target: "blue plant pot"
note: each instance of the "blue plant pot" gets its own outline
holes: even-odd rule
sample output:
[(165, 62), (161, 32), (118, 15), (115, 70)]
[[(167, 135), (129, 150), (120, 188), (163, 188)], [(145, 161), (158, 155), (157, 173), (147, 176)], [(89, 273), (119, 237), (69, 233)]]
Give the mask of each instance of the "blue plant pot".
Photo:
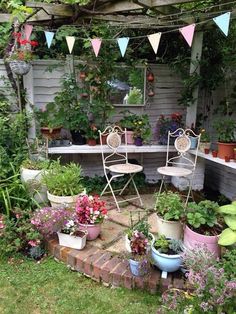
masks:
[(151, 251), (152, 260), (153, 260), (155, 266), (157, 266), (160, 270), (168, 272), (174, 272), (181, 268), (182, 263), (182, 259), (180, 255), (179, 254), (173, 255), (169, 255), (162, 253), (161, 253), (154, 248), (154, 246), (152, 246)]
[(146, 263), (146, 264), (143, 263), (145, 263), (142, 259), (142, 261), (137, 261), (130, 259), (129, 260), (130, 267), (131, 273), (135, 276), (145, 276), (143, 275), (147, 274), (148, 270), (148, 263), (145, 259)]
[(196, 149), (197, 145), (198, 138), (196, 137), (189, 136), (191, 143), (190, 149)]

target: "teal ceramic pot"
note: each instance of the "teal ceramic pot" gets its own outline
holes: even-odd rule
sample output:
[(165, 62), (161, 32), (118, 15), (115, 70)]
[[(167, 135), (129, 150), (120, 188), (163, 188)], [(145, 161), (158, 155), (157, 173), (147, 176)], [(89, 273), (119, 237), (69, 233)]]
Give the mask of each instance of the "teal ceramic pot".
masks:
[(196, 137), (189, 136), (191, 143), (190, 149), (196, 149), (197, 148), (197, 144), (198, 138)]
[(144, 276), (148, 271), (148, 261), (145, 259), (140, 261), (136, 261), (132, 259), (129, 259), (130, 269), (131, 273), (135, 276)]
[(181, 255), (178, 254), (174, 255), (169, 255), (162, 253), (161, 253), (152, 246), (151, 251), (152, 258), (155, 266), (157, 266), (160, 270), (168, 272), (174, 272), (178, 270), (181, 266), (182, 264), (182, 260)]

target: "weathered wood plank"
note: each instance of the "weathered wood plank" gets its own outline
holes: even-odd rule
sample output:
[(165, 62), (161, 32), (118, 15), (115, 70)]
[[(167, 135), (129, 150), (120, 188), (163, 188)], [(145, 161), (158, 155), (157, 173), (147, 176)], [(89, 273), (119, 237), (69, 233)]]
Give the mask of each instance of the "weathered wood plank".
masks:
[(10, 18), (11, 18), (11, 14), (1, 13), (0, 14), (0, 23), (9, 22)]
[(66, 17), (70, 17), (73, 16), (73, 10), (72, 6), (64, 4), (58, 4), (52, 3), (54, 4), (49, 4), (45, 3), (37, 2), (26, 1), (26, 6), (32, 8), (42, 8), (50, 15)]

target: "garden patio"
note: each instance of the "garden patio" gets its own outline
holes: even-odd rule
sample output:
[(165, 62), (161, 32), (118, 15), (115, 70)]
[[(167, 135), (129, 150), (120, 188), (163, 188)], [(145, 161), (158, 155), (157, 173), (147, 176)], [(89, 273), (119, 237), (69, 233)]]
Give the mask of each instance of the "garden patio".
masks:
[[(0, 8), (0, 249), (1, 313), (157, 313), (224, 313), (235, 314), (236, 300), (236, 111), (235, 58), (236, 46), (235, 1), (211, 0), (205, 1), (181, 0), (91, 1), (87, 0), (35, 1), (14, 0), (9, 3), (4, 0)], [(29, 293), (33, 298), (27, 301)]]

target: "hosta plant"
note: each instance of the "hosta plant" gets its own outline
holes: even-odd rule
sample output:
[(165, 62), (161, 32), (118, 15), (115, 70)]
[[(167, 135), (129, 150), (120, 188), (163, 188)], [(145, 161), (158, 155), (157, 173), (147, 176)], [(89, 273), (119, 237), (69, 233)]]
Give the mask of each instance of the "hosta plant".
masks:
[(219, 212), (224, 215), (224, 220), (228, 228), (224, 229), (219, 238), (218, 244), (225, 246), (232, 245), (235, 243), (236, 243), (236, 201), (233, 201), (232, 204), (222, 206), (219, 208)]

